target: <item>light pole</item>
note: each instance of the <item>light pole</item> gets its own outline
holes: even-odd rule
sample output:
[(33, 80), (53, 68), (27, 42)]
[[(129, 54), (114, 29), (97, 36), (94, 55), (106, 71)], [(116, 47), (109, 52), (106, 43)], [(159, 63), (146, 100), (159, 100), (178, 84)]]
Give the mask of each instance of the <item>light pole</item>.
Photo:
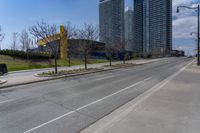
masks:
[[(198, 35), (197, 32), (191, 32), (191, 37), (193, 34)], [(194, 51), (197, 52), (198, 47), (198, 43), (196, 46), (197, 46), (197, 49)], [(197, 43), (197, 40), (199, 39), (195, 39), (196, 44)], [(200, 35), (199, 38), (200, 40)]]
[(200, 66), (200, 37), (199, 39), (200, 35), (200, 28), (199, 30), (200, 26), (200, 23), (199, 25), (200, 20), (199, 16), (200, 12), (200, 5), (196, 6), (198, 7), (192, 7), (182, 6), (178, 6), (177, 9), (177, 13), (181, 12), (180, 11), (180, 8), (185, 8), (195, 10), (197, 10), (198, 26), (197, 38), (198, 42), (197, 55), (197, 65)]

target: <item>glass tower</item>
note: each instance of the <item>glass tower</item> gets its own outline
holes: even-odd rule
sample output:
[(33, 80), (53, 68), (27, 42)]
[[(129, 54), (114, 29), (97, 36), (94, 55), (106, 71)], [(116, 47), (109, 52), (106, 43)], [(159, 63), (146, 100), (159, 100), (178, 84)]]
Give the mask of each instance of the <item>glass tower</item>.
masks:
[(135, 31), (134, 42), (137, 43), (137, 47), (140, 49), (139, 53), (141, 53), (144, 55), (149, 54), (161, 56), (162, 55), (170, 54), (172, 47), (172, 0), (135, 0), (135, 6), (134, 4), (135, 10), (135, 28), (134, 26)]
[(132, 13), (134, 13), (132, 8), (127, 8), (125, 12), (125, 40), (126, 46), (125, 48), (126, 50), (135, 52), (134, 46), (134, 42), (133, 42), (134, 40), (133, 35), (134, 37), (133, 26), (134, 14)]
[(100, 41), (106, 43), (106, 46), (109, 47), (114, 47), (124, 42), (124, 0), (100, 0), (99, 3), (99, 16), (100, 34)]

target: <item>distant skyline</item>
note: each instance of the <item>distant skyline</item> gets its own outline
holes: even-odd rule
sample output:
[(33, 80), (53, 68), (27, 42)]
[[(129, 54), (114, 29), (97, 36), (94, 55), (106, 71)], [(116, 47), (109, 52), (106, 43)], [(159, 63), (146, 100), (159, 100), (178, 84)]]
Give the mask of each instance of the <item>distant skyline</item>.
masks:
[[(58, 25), (68, 22), (70, 22), (78, 27), (82, 26), (84, 22), (88, 23), (99, 24), (99, 16), (98, 10), (99, 12), (98, 6), (99, 0), (0, 0), (0, 25), (2, 26), (3, 32), (7, 35), (2, 43), (2, 48), (9, 48), (11, 41), (13, 32), (20, 32), (24, 29), (28, 29), (30, 26), (43, 19), (49, 23), (54, 23)], [(186, 50), (185, 51), (189, 50), (190, 53), (194, 53), (195, 45), (194, 38), (196, 37), (191, 38), (189, 34), (196, 30), (196, 18), (194, 12), (185, 13), (186, 11), (182, 9), (182, 13), (178, 15), (174, 11), (174, 20), (173, 24), (174, 32), (173, 36), (174, 40), (174, 49)], [(178, 5), (184, 4), (190, 6), (192, 1), (197, 1), (195, 0), (173, 0), (174, 8)], [(126, 0), (126, 7), (128, 6), (132, 7), (133, 5), (132, 0)]]

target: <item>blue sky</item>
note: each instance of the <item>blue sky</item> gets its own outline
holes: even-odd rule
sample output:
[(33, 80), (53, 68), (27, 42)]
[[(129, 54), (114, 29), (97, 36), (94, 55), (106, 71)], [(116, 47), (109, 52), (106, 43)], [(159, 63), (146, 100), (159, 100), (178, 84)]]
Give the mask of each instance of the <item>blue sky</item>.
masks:
[[(2, 44), (2, 48), (9, 48), (12, 38), (12, 32), (20, 32), (24, 29), (28, 29), (32, 25), (38, 21), (42, 19), (50, 23), (61, 24), (65, 23), (70, 21), (71, 23), (77, 25), (79, 28), (85, 22), (89, 23), (98, 24), (98, 0), (0, 0), (0, 24), (2, 27), (4, 33), (6, 33), (6, 37)], [(174, 48), (178, 49), (189, 50), (191, 54), (194, 50), (194, 38), (189, 37), (189, 35), (184, 35), (180, 36), (180, 34), (184, 28), (180, 28), (180, 24), (185, 26), (186, 22), (183, 22), (189, 17), (195, 17), (193, 12), (189, 14), (174, 15), (178, 18), (174, 21), (175, 33), (173, 34), (174, 42)], [(178, 5), (183, 4), (191, 5), (191, 0), (173, 0), (174, 7)], [(183, 32), (193, 32), (195, 29), (195, 27), (191, 28), (191, 29), (187, 27)], [(126, 6), (132, 6), (132, 0), (126, 0)], [(192, 18), (193, 22), (190, 26), (195, 25), (195, 18)]]

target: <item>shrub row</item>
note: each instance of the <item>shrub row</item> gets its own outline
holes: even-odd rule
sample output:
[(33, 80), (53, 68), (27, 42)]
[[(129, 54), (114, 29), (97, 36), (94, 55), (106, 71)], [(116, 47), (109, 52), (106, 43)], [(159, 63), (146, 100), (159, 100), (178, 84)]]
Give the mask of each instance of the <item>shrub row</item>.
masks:
[(52, 58), (52, 56), (47, 53), (33, 52), (28, 52), (28, 54), (27, 53), (27, 52), (15, 50), (0, 50), (0, 55), (5, 55), (17, 58), (25, 59), (27, 58), (27, 54), (30, 60), (31, 59), (49, 59), (49, 57)]

